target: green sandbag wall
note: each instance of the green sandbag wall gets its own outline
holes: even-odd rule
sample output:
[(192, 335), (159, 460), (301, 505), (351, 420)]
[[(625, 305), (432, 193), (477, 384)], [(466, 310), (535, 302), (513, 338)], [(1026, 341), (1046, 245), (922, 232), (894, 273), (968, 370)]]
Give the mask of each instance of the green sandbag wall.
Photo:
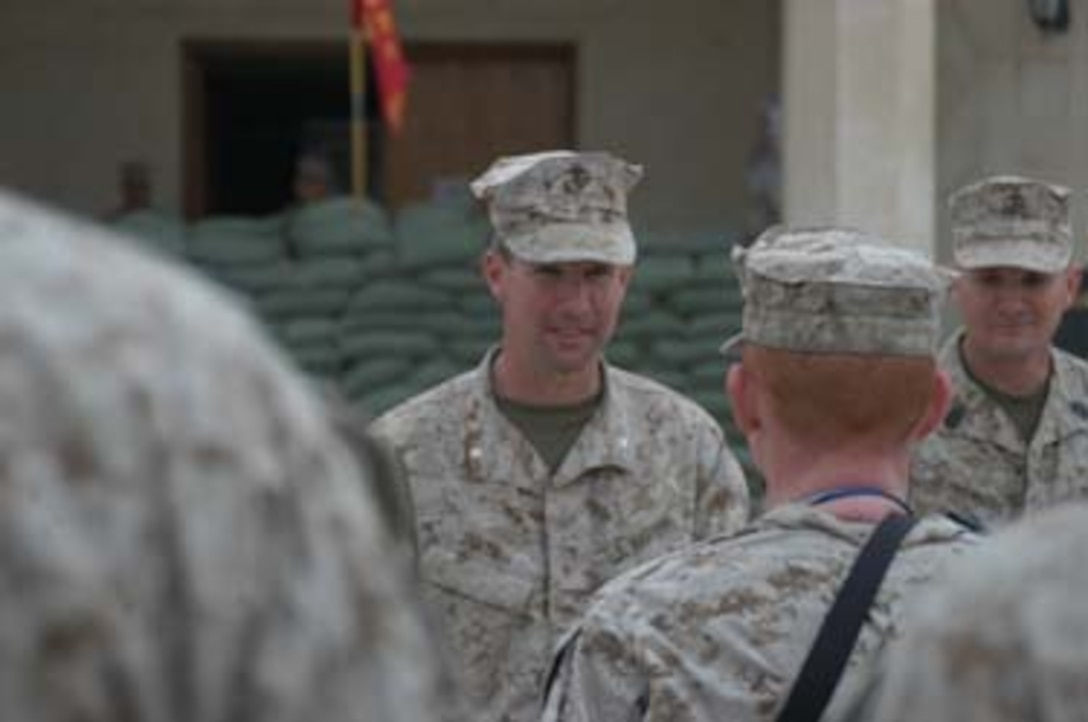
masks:
[[(213, 217), (185, 226), (175, 219), (146, 212), (117, 220), (115, 226), (161, 251), (182, 258), (241, 296), (299, 367), (321, 381), (335, 385), (371, 417), (445, 378), (475, 366), (500, 333), (499, 316), (477, 267), (490, 230), (485, 219), (472, 205), (453, 202), (412, 205), (392, 215), (373, 203), (340, 197), (267, 218)], [(730, 416), (722, 384), (726, 365), (717, 350), (723, 340), (740, 330), (741, 295), (727, 257), (732, 238), (729, 233), (640, 233), (640, 258), (616, 335), (606, 354), (613, 363), (656, 379), (694, 399), (719, 420), (746, 466), (749, 460)]]

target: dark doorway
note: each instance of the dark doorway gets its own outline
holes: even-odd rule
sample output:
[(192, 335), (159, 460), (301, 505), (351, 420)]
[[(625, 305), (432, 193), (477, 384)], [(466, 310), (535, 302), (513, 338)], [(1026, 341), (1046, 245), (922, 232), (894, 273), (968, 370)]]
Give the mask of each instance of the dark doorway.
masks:
[[(350, 167), (349, 120), (350, 111), (348, 53), (346, 43), (242, 43), (238, 42), (190, 42), (184, 46), (186, 211), (190, 218), (229, 214), (261, 215), (280, 211), (292, 201), (291, 184), (294, 160), (308, 146), (319, 146), (333, 157), (344, 189), (349, 191)], [(373, 75), (367, 81), (366, 183), (368, 195), (393, 209), (432, 197), (450, 187), (460, 188), (498, 155), (575, 146), (576, 51), (567, 44), (416, 44), (405, 46), (412, 72), (404, 131), (393, 138), (381, 124)]]
[[(186, 85), (189, 95), (187, 141), (187, 210), (191, 216), (240, 214), (263, 215), (278, 212), (293, 202), (292, 179), (295, 161), (302, 152), (317, 150), (330, 157), (337, 172), (337, 181), (346, 192), (350, 183), (349, 119), (350, 115), (349, 74), (346, 44), (282, 44), (254, 45), (194, 43), (185, 48)], [(374, 93), (368, 93), (368, 191), (380, 200), (381, 165), (383, 140)]]

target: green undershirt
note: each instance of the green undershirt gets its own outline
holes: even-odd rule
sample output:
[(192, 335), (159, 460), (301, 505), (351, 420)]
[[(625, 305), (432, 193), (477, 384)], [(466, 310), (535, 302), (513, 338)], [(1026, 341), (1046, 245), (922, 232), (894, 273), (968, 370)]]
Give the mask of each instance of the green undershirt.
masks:
[(1007, 414), (1020, 434), (1025, 443), (1029, 444), (1037, 430), (1039, 425), (1049, 389), (1050, 378), (1041, 386), (1040, 390), (1027, 396), (1016, 396), (1005, 393), (988, 385), (975, 376), (964, 361), (963, 366), (967, 374), (984, 392), (991, 399)]
[(539, 406), (520, 403), (496, 395), (496, 403), (503, 414), (527, 439), (544, 461), (551, 473), (556, 472), (583, 428), (596, 411), (603, 395), (599, 394), (587, 401), (568, 406)]

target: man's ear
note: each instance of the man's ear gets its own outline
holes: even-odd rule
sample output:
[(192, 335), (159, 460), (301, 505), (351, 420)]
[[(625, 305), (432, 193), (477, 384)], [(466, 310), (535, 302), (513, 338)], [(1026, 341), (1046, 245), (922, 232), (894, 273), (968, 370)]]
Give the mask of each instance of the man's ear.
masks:
[(950, 408), (953, 396), (952, 383), (950, 376), (944, 370), (937, 368), (935, 372), (932, 392), (926, 409), (916, 424), (911, 437), (916, 441), (920, 441), (931, 433), (942, 423)]
[(966, 281), (965, 277), (966, 271), (959, 273), (949, 282), (947, 293), (948, 299), (958, 308), (960, 305), (960, 299), (961, 287)]
[(731, 412), (736, 426), (746, 437), (760, 429), (761, 425), (756, 403), (754, 399), (753, 381), (750, 374), (745, 369), (742, 362), (730, 365), (725, 378), (725, 391), (730, 403)]
[(506, 261), (499, 252), (490, 248), (482, 257), (480, 263), (481, 273), (493, 298), (501, 302), (502, 279), (506, 271)]
[(1065, 272), (1064, 282), (1066, 286), (1066, 291), (1067, 301), (1065, 307), (1066, 311), (1076, 303), (1080, 293), (1083, 271), (1080, 266), (1074, 266)]

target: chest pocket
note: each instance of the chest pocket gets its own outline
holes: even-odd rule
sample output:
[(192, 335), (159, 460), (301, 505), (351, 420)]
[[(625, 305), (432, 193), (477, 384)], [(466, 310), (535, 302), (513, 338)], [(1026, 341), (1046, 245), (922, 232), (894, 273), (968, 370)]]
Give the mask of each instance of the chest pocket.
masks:
[(516, 615), (527, 615), (536, 584), (534, 580), (516, 574), (495, 560), (458, 554), (441, 547), (433, 547), (422, 554), (420, 564), (423, 577), (433, 587), (452, 595)]

